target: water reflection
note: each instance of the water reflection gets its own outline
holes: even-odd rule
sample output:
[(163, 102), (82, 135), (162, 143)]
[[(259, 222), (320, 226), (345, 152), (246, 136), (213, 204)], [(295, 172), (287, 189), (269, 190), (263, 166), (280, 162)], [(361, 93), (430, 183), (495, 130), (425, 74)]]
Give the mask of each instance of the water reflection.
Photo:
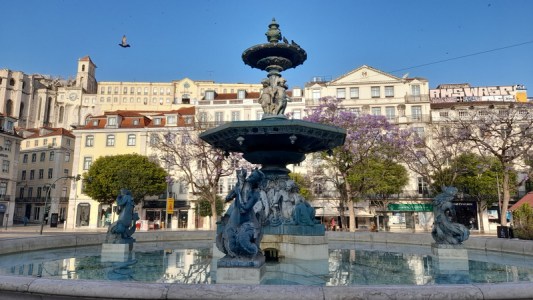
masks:
[[(362, 243), (355, 245), (332, 245), (328, 259), (311, 261), (281, 259), (279, 263), (268, 263), (262, 284), (290, 284), (340, 286), (353, 285), (425, 285), (449, 283), (493, 283), (527, 281), (533, 281), (533, 261), (530, 257), (507, 255), (496, 255), (483, 252), (469, 251), (468, 272), (461, 274), (457, 272), (443, 274), (434, 268), (434, 260), (429, 247), (392, 246)], [(212, 258), (211, 243), (184, 244), (180, 243), (161, 243), (149, 244), (137, 243), (135, 247), (135, 260), (125, 265), (109, 262), (100, 262), (100, 246), (58, 249), (0, 256), (0, 275), (17, 275), (64, 279), (110, 280), (185, 284), (216, 283), (216, 259)]]

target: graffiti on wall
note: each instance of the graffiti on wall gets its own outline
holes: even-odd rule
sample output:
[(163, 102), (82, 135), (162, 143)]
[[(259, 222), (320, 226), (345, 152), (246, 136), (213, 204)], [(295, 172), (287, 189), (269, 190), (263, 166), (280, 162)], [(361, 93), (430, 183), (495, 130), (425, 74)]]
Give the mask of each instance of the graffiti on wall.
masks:
[(527, 99), (526, 89), (521, 86), (515, 85), (513, 86), (498, 86), (476, 87), (465, 86), (459, 87), (453, 87), (433, 89), (430, 90), (430, 94), (431, 102), (435, 103), (450, 102), (463, 102), (486, 101), (506, 101), (513, 102), (517, 101), (521, 102)]

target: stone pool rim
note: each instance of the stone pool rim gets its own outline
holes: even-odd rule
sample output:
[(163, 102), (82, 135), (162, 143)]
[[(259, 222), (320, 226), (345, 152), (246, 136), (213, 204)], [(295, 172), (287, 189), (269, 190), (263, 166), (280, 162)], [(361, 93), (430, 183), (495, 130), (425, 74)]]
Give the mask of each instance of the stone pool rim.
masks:
[[(189, 284), (169, 283), (147, 283), (52, 279), (22, 276), (10, 276), (0, 275), (0, 295), (9, 299), (54, 299), (58, 297), (62, 299), (239, 299), (278, 299), (282, 295), (282, 299), (529, 299), (533, 298), (533, 282), (526, 282), (486, 284), (430, 285), (415, 286), (409, 285), (330, 286), (270, 285)], [(16, 238), (0, 239), (0, 254), (69, 247), (97, 245), (103, 243), (106, 233), (73, 233)], [(433, 241), (429, 233), (352, 232), (326, 232), (329, 242), (369, 242), (390, 244), (430, 246)], [(464, 243), (468, 250), (478, 250), (531, 256), (533, 252), (533, 241), (504, 239), (488, 236), (473, 236)], [(214, 231), (151, 231), (134, 233), (138, 242), (199, 241), (213, 241)]]

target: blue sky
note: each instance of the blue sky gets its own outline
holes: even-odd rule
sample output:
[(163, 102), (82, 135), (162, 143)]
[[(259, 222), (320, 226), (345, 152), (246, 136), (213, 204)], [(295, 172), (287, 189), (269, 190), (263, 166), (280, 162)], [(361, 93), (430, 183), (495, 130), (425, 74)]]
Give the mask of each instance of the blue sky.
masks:
[[(405, 74), (427, 78), (432, 88), (439, 84), (467, 82), (475, 86), (524, 84), (530, 89), (529, 97), (533, 94), (533, 1), (479, 0), (440, 1), (426, 0), (372, 0), (364, 1), (342, 0), (322, 1), (310, 0), (272, 1), (240, 0), (151, 1), (99, 0), (84, 1), (70, 0), (26, 0), (22, 1), (4, 1), (2, 5), (2, 25), (0, 29), (0, 68), (67, 77), (75, 75), (77, 59), (89, 55), (97, 67), (97, 81), (142, 81), (165, 82), (188, 77), (194, 80), (213, 80), (219, 82), (235, 82), (258, 83), (267, 73), (243, 65), (241, 53), (250, 46), (266, 42), (265, 33), (272, 18), (278, 21), (282, 34), (298, 43), (307, 51), (308, 59), (302, 66), (283, 72), (290, 87), (302, 86), (314, 76), (326, 76), (335, 78), (362, 65), (368, 65), (400, 77)], [(123, 34), (127, 35), (131, 48), (122, 49), (118, 45)]]

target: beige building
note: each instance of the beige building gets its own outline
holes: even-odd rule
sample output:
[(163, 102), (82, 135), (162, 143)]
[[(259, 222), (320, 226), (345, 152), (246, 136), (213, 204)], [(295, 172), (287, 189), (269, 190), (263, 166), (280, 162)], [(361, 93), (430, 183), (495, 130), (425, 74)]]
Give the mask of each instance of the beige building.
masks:
[[(316, 77), (305, 86), (305, 100), (306, 106), (310, 107), (318, 105), (322, 97), (333, 97), (343, 100), (341, 105), (357, 114), (369, 114), (385, 116), (390, 123), (396, 124), (401, 128), (412, 128), (417, 131), (419, 135), (424, 136), (430, 121), (429, 85), (426, 79), (417, 77), (413, 78), (404, 77), (400, 78), (371, 67), (364, 65), (333, 80), (324, 81), (322, 77)], [(423, 229), (429, 227), (428, 223), (433, 221), (428, 218), (429, 212), (416, 212), (412, 210), (405, 210), (400, 205), (387, 212), (390, 216), (388, 227), (400, 229)], [(321, 186), (314, 189), (319, 192), (319, 200), (312, 204), (317, 207), (317, 215), (327, 219), (338, 215), (337, 205), (335, 200), (339, 195), (329, 187)], [(422, 203), (427, 200), (427, 183), (419, 176), (410, 171), (410, 181), (404, 192), (397, 201), (400, 203), (404, 201)], [(376, 214), (375, 209), (367, 200), (354, 204), (356, 208), (356, 221), (359, 228), (368, 228), (372, 219)], [(378, 226), (383, 225), (383, 220), (378, 220)], [(313, 162), (308, 162), (313, 169)]]
[(5, 227), (13, 225), (13, 217), (15, 213), (15, 204), (17, 177), (17, 172), (19, 161), (20, 144), (22, 139), (14, 130), (15, 119), (0, 113), (0, 154), (2, 166), (0, 174), (0, 226)]
[[(15, 198), (16, 208), (14, 216), (14, 220), (21, 222), (26, 218), (29, 223), (38, 223), (50, 216), (54, 216), (54, 223), (60, 223), (65, 220), (69, 193), (72, 186), (72, 180), (64, 177), (72, 176), (72, 164), (74, 153), (74, 136), (70, 131), (60, 128), (42, 127), (38, 129), (19, 130), (19, 134), (25, 139), (21, 143), (17, 175), (18, 180), (16, 189), (17, 193)], [(48, 213), (45, 206), (50, 208)]]

